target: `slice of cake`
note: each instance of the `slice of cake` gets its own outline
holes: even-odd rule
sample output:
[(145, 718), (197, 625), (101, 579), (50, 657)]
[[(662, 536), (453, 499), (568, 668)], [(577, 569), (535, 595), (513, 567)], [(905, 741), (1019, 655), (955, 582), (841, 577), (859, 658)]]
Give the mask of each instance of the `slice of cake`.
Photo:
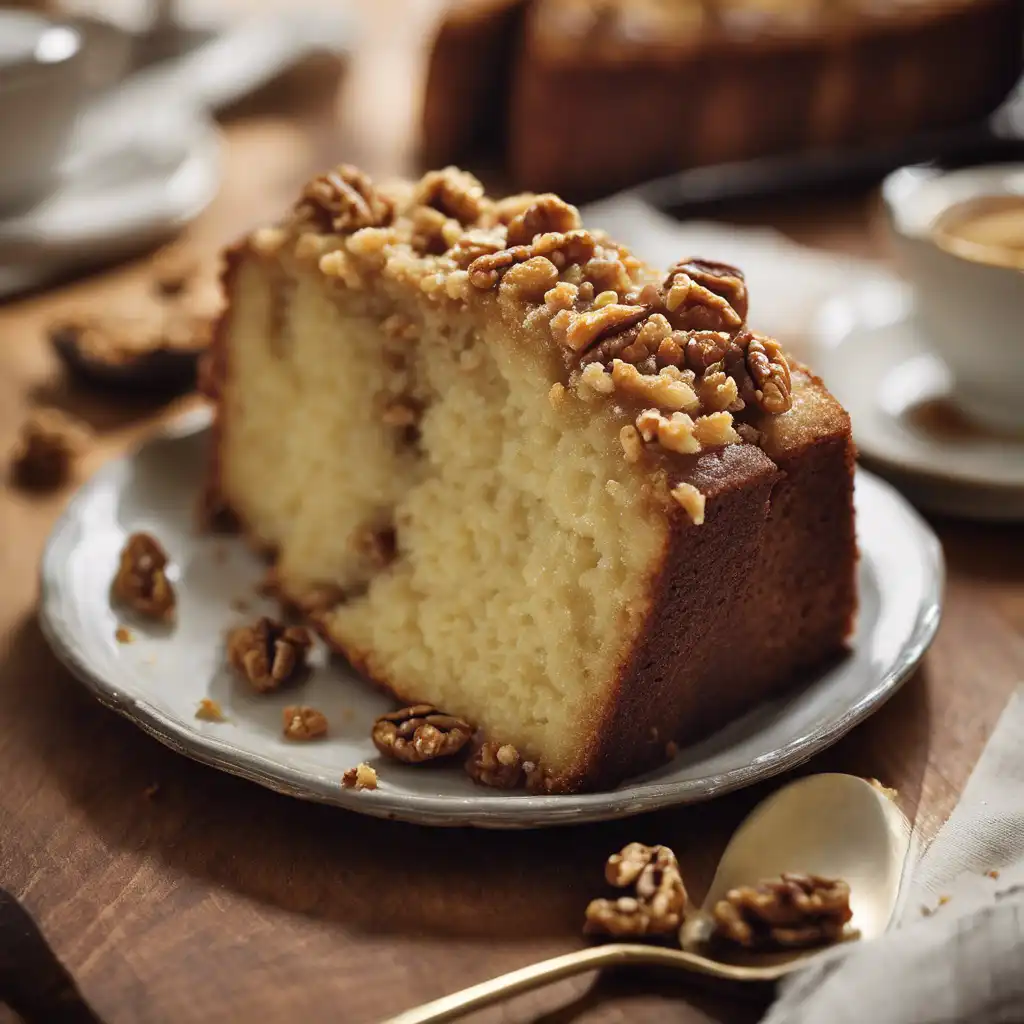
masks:
[(853, 449), (847, 415), (815, 376), (788, 360), (776, 342), (746, 329), (747, 291), (739, 270), (695, 258), (658, 273), (602, 234), (582, 228), (577, 210), (550, 194), (488, 199), (474, 177), (449, 167), (412, 184), (380, 187), (345, 165), (310, 182), (287, 223), (255, 232), (227, 254), (227, 306), (206, 371), (217, 409), (209, 498), (210, 511), (231, 512), (253, 543), (273, 554), (280, 590), (353, 665), (405, 703), (429, 703), (478, 727), (477, 768), (498, 750), (535, 765), (530, 784), (551, 792), (610, 787), (792, 684), (798, 673), (842, 652), (855, 608), (855, 544), (852, 499)]

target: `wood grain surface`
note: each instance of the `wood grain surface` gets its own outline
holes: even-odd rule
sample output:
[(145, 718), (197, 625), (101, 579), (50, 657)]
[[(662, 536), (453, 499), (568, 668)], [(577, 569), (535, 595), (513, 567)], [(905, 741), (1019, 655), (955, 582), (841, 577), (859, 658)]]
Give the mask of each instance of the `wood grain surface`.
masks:
[[(109, 1024), (228, 1021), (366, 1023), (531, 961), (579, 947), (583, 906), (601, 888), (604, 857), (629, 840), (666, 843), (678, 850), (692, 891), (698, 900), (731, 829), (777, 782), (704, 804), (612, 824), (530, 833), (447, 831), (381, 822), (286, 798), (180, 758), (89, 698), (50, 653), (35, 622), (36, 570), (45, 538), (73, 487), (45, 498), (29, 495), (0, 485), (0, 883), (28, 909), (98, 1015)], [(840, 770), (876, 776), (899, 790), (901, 804), (929, 837), (951, 809), (1014, 684), (1024, 677), (1024, 548), (1018, 528), (935, 522), (948, 557), (949, 577), (944, 622), (924, 665), (886, 708), (803, 771)], [(364, 159), (377, 169), (400, 169), (411, 150), (373, 139), (384, 71), (364, 64), (351, 68), (339, 103), (242, 110), (227, 124), (228, 166), (222, 193), (181, 244), (210, 261), (223, 242), (283, 210), (310, 171), (338, 158)], [(163, 408), (112, 403), (67, 386), (45, 342), (42, 329), (56, 316), (79, 304), (109, 308), (146, 284), (146, 260), (0, 308), (0, 452), (10, 448), (26, 410), (41, 403), (71, 409), (92, 424), (97, 441), (78, 474), (83, 477), (184, 404)], [(768, 994), (731, 991), (652, 972), (576, 979), (473, 1018), (493, 1022), (744, 1022), (758, 1019)], [(870, 196), (736, 212), (746, 222), (774, 224), (806, 243), (881, 255)], [(382, 13), (376, 41), (392, 45)]]

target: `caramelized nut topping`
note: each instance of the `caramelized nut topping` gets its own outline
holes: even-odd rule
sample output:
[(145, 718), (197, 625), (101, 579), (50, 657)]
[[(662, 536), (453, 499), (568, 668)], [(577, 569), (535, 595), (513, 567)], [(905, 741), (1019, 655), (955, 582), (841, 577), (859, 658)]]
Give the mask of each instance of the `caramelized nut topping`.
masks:
[(317, 709), (307, 706), (288, 706), (282, 712), (282, 726), (284, 736), (289, 739), (301, 741), (305, 741), (325, 736), (328, 729), (328, 721), (325, 715)]
[(624, 896), (615, 900), (603, 899), (593, 900), (586, 908), (584, 932), (620, 936), (637, 936), (671, 934), (679, 929), (688, 899), (674, 852), (666, 846), (648, 847), (639, 843), (632, 843), (608, 859), (605, 877), (611, 885), (622, 889), (635, 884), (635, 897)]
[(833, 942), (842, 937), (845, 925), (852, 917), (849, 886), (845, 881), (810, 875), (784, 873), (779, 880), (764, 880), (753, 886), (745, 886), (730, 890), (713, 909), (716, 937), (749, 949), (795, 948)]
[(417, 763), (451, 756), (462, 750), (472, 737), (473, 729), (468, 723), (456, 717), (444, 714), (432, 706), (423, 704), (411, 706), (379, 717), (373, 727), (372, 738), (377, 749), (386, 756), (408, 763)]
[(581, 224), (578, 210), (554, 194), (548, 193), (536, 196), (531, 204), (509, 222), (506, 241), (508, 246), (529, 245), (539, 235), (552, 232), (566, 233), (580, 228)]
[(317, 230), (326, 233), (350, 233), (362, 228), (386, 226), (392, 222), (394, 211), (392, 202), (378, 192), (370, 178), (352, 165), (343, 164), (311, 180), (305, 187), (296, 208), (296, 213), (300, 221), (310, 221)]
[(746, 363), (748, 371), (756, 389), (755, 396), (757, 403), (766, 413), (779, 414), (791, 409), (791, 376), (789, 366), (778, 342), (773, 339), (750, 333), (747, 349)]
[(704, 494), (700, 492), (698, 488), (687, 482), (681, 482), (671, 489), (671, 496), (688, 514), (693, 524), (698, 526), (703, 524), (705, 520), (705, 512), (706, 500)]
[(428, 172), (419, 182), (415, 195), (416, 203), (432, 208), (466, 226), (473, 224), (478, 220), (485, 206), (484, 188), (475, 176), (452, 166), (440, 170)]
[[(675, 265), (669, 273), (666, 288), (675, 275), (684, 274), (696, 285), (723, 300), (726, 306), (737, 316), (736, 324), (746, 321), (748, 309), (748, 295), (744, 277), (739, 269), (723, 263), (699, 259), (691, 259)], [(724, 308), (716, 303), (718, 309)]]
[(505, 271), (514, 264), (523, 262), (536, 256), (548, 256), (555, 265), (579, 264), (590, 258), (596, 247), (596, 243), (590, 233), (584, 230), (574, 230), (565, 233), (555, 232), (540, 235), (529, 245), (513, 246), (475, 259), (468, 267), (471, 283), (478, 289), (485, 290), (494, 286)]
[(269, 692), (294, 679), (305, 667), (307, 654), (311, 644), (310, 634), (304, 627), (287, 626), (262, 616), (254, 625), (237, 627), (230, 631), (227, 640), (228, 660), (232, 667), (246, 678), (258, 692)]
[(119, 567), (112, 584), (112, 597), (144, 617), (166, 621), (173, 617), (176, 601), (174, 590), (167, 578), (166, 569), (169, 559), (161, 545), (150, 534), (136, 533), (130, 536), (120, 554)]

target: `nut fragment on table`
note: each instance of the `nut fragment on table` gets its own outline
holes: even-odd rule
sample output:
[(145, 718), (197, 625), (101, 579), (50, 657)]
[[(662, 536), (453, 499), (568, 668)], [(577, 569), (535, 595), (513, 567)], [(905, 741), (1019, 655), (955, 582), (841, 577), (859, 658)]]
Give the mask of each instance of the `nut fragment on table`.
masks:
[(778, 879), (762, 880), (755, 885), (738, 887), (728, 891), (724, 899), (717, 902), (712, 912), (715, 923), (714, 938), (748, 949), (766, 950), (808, 947), (837, 941), (843, 937), (845, 928), (852, 917), (849, 886), (845, 881), (804, 874), (785, 873)]
[(309, 633), (304, 627), (286, 626), (267, 617), (261, 617), (256, 623), (235, 628), (229, 632), (227, 640), (228, 660), (232, 667), (246, 678), (258, 692), (268, 692), (296, 679), (305, 668), (307, 655), (312, 643)]
[(605, 872), (607, 881), (618, 889), (634, 886), (635, 896), (624, 896), (617, 899), (594, 899), (586, 908), (584, 930), (587, 934), (603, 934), (615, 936), (673, 935), (679, 928), (689, 900), (674, 852), (668, 847), (631, 843), (608, 859)]
[(445, 714), (430, 704), (418, 704), (382, 715), (375, 721), (372, 731), (372, 739), (378, 750), (386, 756), (408, 763), (418, 763), (452, 756), (464, 748), (473, 734), (473, 728), (461, 719)]
[(168, 555), (157, 540), (149, 534), (140, 532), (130, 535), (121, 552), (118, 569), (112, 584), (111, 592), (114, 600), (124, 605), (143, 617), (163, 621), (173, 619), (176, 603), (176, 597), (173, 587), (167, 577)]
[(376, 771), (369, 765), (364, 762), (353, 768), (347, 770), (342, 777), (342, 787), (348, 789), (365, 790), (376, 790), (378, 781)]
[(315, 739), (326, 735), (328, 728), (328, 721), (325, 715), (317, 709), (309, 706), (287, 706), (282, 712), (282, 723), (283, 733), (285, 737), (292, 740), (305, 741)]
[(195, 713), (195, 717), (201, 720), (219, 723), (226, 721), (220, 704), (216, 701), (209, 698), (204, 698), (200, 700)]
[(75, 458), (84, 450), (88, 442), (89, 432), (81, 423), (69, 416), (54, 409), (38, 409), (29, 414), (22, 425), (20, 437), (12, 454), (11, 478), (18, 486), (34, 490), (50, 490), (62, 486), (69, 478)]

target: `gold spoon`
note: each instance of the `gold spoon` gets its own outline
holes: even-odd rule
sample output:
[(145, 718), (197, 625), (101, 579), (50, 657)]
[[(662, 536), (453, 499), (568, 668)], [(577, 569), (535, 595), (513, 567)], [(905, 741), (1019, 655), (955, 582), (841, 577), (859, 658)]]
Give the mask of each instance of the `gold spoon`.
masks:
[[(793, 782), (762, 802), (737, 829), (724, 853), (702, 907), (708, 912), (729, 889), (792, 871), (842, 879), (850, 885), (851, 925), (863, 941), (883, 934), (896, 910), (911, 842), (911, 823), (881, 790), (858, 776), (828, 773), (810, 776)], [(510, 997), (574, 975), (604, 967), (631, 964), (656, 965), (733, 981), (774, 982), (822, 950), (798, 950), (767, 954), (744, 954), (728, 961), (707, 957), (700, 914), (693, 916), (681, 930), (682, 950), (631, 943), (612, 943), (577, 951), (531, 965), (391, 1017), (382, 1024), (434, 1024), (455, 1019)]]

